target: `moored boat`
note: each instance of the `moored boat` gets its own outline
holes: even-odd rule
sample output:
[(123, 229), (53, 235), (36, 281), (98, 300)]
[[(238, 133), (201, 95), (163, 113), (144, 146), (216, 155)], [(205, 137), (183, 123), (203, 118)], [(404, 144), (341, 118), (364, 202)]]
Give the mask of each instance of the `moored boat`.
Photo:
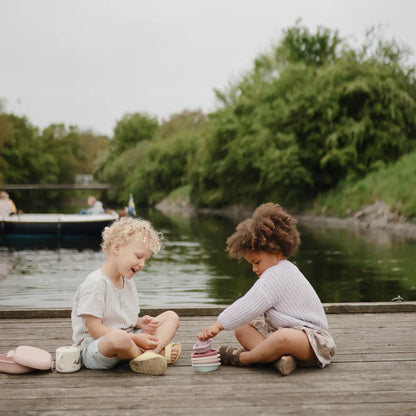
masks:
[(0, 217), (0, 233), (2, 236), (21, 235), (26, 235), (30, 236), (37, 235), (53, 235), (58, 237), (68, 235), (83, 235), (88, 236), (100, 234), (104, 228), (118, 218), (117, 212), (108, 212), (110, 213), (85, 215), (79, 214), (17, 214), (4, 217)]

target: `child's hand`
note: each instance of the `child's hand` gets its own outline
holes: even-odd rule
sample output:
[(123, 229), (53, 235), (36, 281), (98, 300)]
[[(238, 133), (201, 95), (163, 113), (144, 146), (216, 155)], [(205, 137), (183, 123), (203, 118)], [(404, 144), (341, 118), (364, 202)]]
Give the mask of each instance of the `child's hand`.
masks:
[(141, 328), (144, 333), (151, 334), (151, 335), (155, 334), (157, 329), (159, 325), (159, 321), (155, 318), (148, 315), (146, 315), (141, 318)]
[(202, 330), (197, 336), (201, 341), (204, 341), (210, 338), (212, 338), (216, 336), (223, 328), (219, 322), (216, 322), (216, 323)]
[(148, 334), (132, 334), (133, 341), (134, 341), (136, 345), (145, 350), (152, 349), (156, 348), (158, 344), (159, 340), (158, 337), (153, 336)]

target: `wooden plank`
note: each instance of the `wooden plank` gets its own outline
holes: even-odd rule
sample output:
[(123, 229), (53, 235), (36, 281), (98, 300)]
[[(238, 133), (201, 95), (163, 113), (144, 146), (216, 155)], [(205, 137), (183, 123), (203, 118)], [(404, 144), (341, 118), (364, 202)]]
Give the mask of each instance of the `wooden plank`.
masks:
[[(228, 416), (261, 415), (293, 415), (300, 416), (323, 415), (352, 416), (356, 415), (377, 416), (408, 415), (414, 416), (414, 405), (405, 403), (399, 405), (382, 403), (378, 405), (355, 404), (347, 406), (325, 405), (314, 406), (294, 404), (282, 407), (275, 406), (261, 406), (257, 405), (245, 406), (244, 409), (219, 406), (213, 401), (210, 405), (205, 408), (198, 408), (197, 413), (199, 416), (213, 416), (224, 415)], [(154, 408), (142, 408), (130, 409), (123, 408), (122, 412), (115, 410), (109, 410), (103, 409), (99, 410), (89, 409), (87, 414), (77, 410), (72, 411), (66, 410), (53, 410), (40, 412), (42, 416), (86, 416), (111, 416), (115, 415), (132, 416), (154, 416), (163, 414), (163, 416), (182, 416), (185, 414), (191, 414), (195, 415), (196, 413), (184, 413), (181, 408), (164, 409), (163, 413), (156, 413)], [(1, 416), (16, 416), (15, 412), (0, 412)], [(24, 414), (38, 414), (33, 411)]]
[(370, 302), (366, 303), (347, 303), (325, 304), (324, 305), (325, 312), (328, 314), (332, 314), (334, 313), (338, 314), (359, 313), (384, 313), (407, 312), (416, 312), (416, 302)]
[[(181, 316), (181, 326), (175, 338), (183, 347), (182, 355), (176, 364), (169, 367), (165, 375), (158, 377), (134, 374), (125, 363), (109, 371), (95, 371), (83, 369), (77, 373), (37, 372), (25, 375), (0, 374), (0, 416), (25, 414), (58, 416), (71, 415), (195, 415), (316, 415), (416, 415), (416, 350), (415, 345), (416, 313), (373, 313), (351, 314), (328, 314), (328, 320), (338, 348), (338, 352), (333, 363), (325, 369), (298, 369), (288, 377), (282, 377), (270, 365), (242, 368), (221, 366), (215, 373), (197, 374), (190, 364), (190, 355), (199, 330), (213, 321), (216, 316)], [(72, 332), (69, 318), (38, 319), (0, 319), (0, 353), (23, 343), (47, 349), (54, 355), (56, 347), (70, 345)], [(222, 331), (215, 339), (214, 345), (237, 345), (232, 331)]]
[[(416, 312), (416, 301), (410, 301), (406, 302), (382, 302), (360, 303), (323, 303), (326, 314), (349, 314), (378, 313), (382, 314), (389, 313), (407, 313)], [(38, 318), (42, 319), (55, 318), (69, 318), (71, 314), (71, 308), (20, 308), (2, 307), (0, 310), (0, 319), (34, 319)], [(211, 306), (205, 306), (171, 307), (178, 315), (183, 317), (188, 316), (194, 317), (215, 316), (222, 312), (226, 305), (215, 305)], [(166, 310), (168, 308), (141, 308), (141, 315), (149, 314), (154, 316)]]

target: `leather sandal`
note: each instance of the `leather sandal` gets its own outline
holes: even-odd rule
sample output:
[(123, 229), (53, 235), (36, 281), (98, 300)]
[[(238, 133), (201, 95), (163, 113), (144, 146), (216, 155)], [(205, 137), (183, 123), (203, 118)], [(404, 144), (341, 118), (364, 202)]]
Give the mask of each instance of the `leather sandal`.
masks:
[(248, 351), (241, 347), (223, 346), (219, 347), (220, 361), (222, 365), (233, 366), (248, 366), (245, 364), (241, 363), (239, 357), (242, 352), (246, 352)]

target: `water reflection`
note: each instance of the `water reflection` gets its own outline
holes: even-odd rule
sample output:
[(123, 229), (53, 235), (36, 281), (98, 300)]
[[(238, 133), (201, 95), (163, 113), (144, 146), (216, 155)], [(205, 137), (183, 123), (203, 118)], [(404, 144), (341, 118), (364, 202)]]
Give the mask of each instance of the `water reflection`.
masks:
[[(165, 236), (164, 247), (135, 278), (139, 291), (141, 306), (146, 307), (167, 307), (208, 304), (229, 304), (247, 291), (255, 281), (256, 277), (247, 263), (228, 258), (225, 251), (226, 239), (234, 230), (236, 221), (217, 216), (200, 215), (187, 218), (166, 215), (158, 211), (146, 210), (138, 214), (150, 220)], [(300, 229), (302, 242), (298, 253), (293, 259), (315, 288), (323, 302), (389, 301), (400, 294), (407, 301), (416, 299), (416, 274), (415, 241), (393, 238), (385, 234), (379, 235), (348, 230), (313, 227), (302, 225)], [(0, 246), (0, 306), (37, 307), (69, 307), (76, 288), (89, 272), (102, 265), (105, 257), (99, 248), (100, 238), (92, 239), (37, 239), (31, 242), (27, 240), (3, 240)]]
[(416, 277), (414, 273), (416, 262), (414, 255), (416, 242), (399, 238), (380, 232), (369, 232), (362, 230), (330, 229), (311, 227), (301, 227), (302, 233), (302, 247), (296, 258), (297, 263), (307, 276), (313, 285), (318, 288), (320, 296), (324, 302), (388, 301), (400, 294), (406, 300), (414, 300), (416, 296)]
[[(325, 228), (300, 224), (300, 228), (302, 243), (296, 256), (292, 259), (314, 286), (323, 302), (364, 302), (389, 301), (400, 294), (406, 300), (416, 300), (416, 259), (414, 255), (416, 242), (391, 235), (381, 231)], [(154, 216), (150, 211), (149, 215), (155, 224), (166, 224), (165, 232), (172, 241), (180, 239), (198, 241), (201, 247), (200, 254), (197, 259), (192, 260), (206, 265), (211, 276), (207, 283), (207, 288), (210, 298), (216, 299), (218, 303), (228, 304), (246, 292), (254, 282), (256, 277), (247, 263), (228, 258), (225, 252), (225, 240), (235, 229), (236, 221), (221, 217), (202, 215), (187, 219), (172, 216), (168, 217), (160, 213)]]

